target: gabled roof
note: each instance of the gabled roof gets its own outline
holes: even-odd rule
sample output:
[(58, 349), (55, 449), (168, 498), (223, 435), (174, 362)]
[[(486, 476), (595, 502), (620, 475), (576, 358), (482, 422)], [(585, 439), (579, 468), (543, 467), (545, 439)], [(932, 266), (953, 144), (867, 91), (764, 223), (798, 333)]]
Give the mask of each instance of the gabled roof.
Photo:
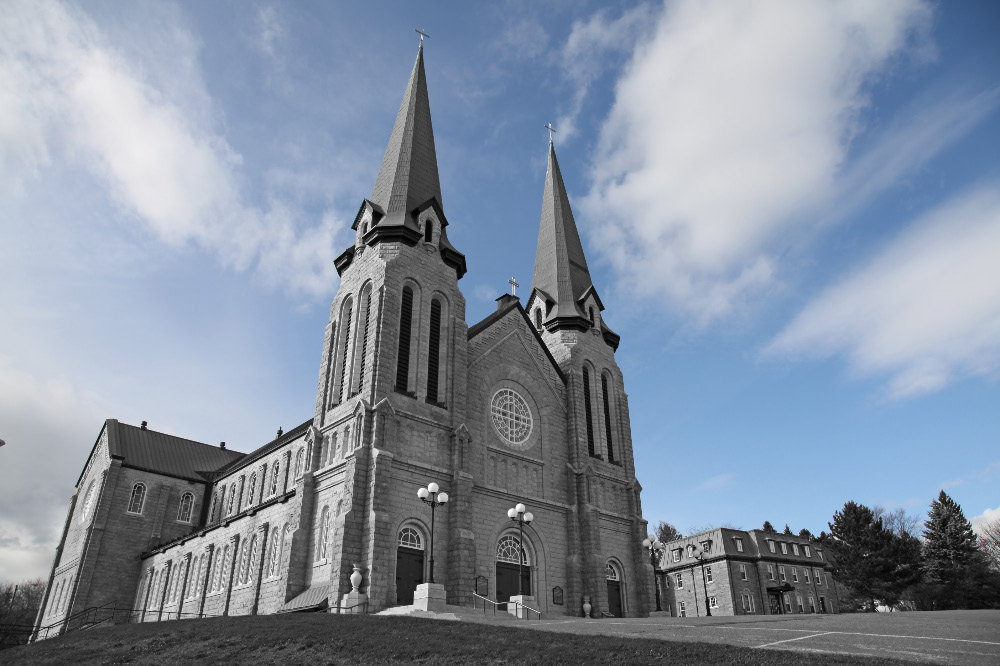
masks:
[(243, 453), (119, 422), (114, 419), (107, 420), (109, 453), (114, 458), (120, 459), (124, 466), (198, 482), (205, 482), (206, 478), (204, 474), (216, 471), (245, 456)]
[(552, 365), (560, 379), (565, 383), (566, 379), (560, 367), (554, 358), (517, 298), (510, 296), (508, 301), (501, 304), (497, 311), (493, 312), (485, 318), (468, 329), (467, 340), (471, 341), (474, 337), (487, 330), (493, 325), (501, 320), (514, 309), (518, 310), (521, 316), (536, 339), (539, 345)]
[(552, 143), (550, 142), (548, 161), (533, 279), (531, 289), (543, 291), (555, 302), (546, 323), (553, 318), (575, 320), (584, 318), (584, 313), (580, 308), (578, 302), (592, 285), (592, 281), (559, 166)]
[(284, 433), (273, 440), (239, 459), (233, 461), (224, 468), (220, 468), (214, 476), (217, 478), (231, 473), (249, 465), (289, 442), (297, 438), (303, 434), (313, 422), (312, 417), (303, 423), (289, 431)]
[(434, 198), (441, 206), (442, 200), (423, 58), (423, 48), (421, 44), (400, 108), (396, 118), (370, 200), (385, 211), (385, 217), (378, 225), (413, 225), (408, 213)]

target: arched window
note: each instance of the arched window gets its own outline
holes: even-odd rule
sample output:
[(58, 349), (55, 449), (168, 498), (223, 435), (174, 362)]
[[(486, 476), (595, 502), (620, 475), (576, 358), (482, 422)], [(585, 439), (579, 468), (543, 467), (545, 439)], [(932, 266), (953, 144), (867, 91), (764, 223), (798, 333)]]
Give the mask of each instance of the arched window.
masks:
[(296, 455), (295, 472), (295, 479), (299, 478), (303, 474), (304, 452), (304, 448), (299, 448)]
[(229, 491), (229, 495), (227, 505), (226, 515), (232, 515), (234, 512), (236, 496), (236, 484), (234, 483), (230, 485)]
[(278, 488), (280, 469), (280, 461), (276, 459), (272, 466), (271, 482), (268, 495), (273, 496), (277, 494)]
[(402, 292), (397, 361), (396, 383), (395, 387), (397, 391), (405, 393), (408, 391), (412, 312), (413, 308), (413, 290), (407, 285)]
[(527, 553), (521, 545), (517, 536), (513, 535), (505, 535), (499, 539), (497, 547), (497, 561), (518, 564), (518, 552), (520, 551), (521, 562), (524, 566), (530, 564)]
[(350, 445), (350, 426), (346, 426), (344, 433), (344, 438), (343, 442), (345, 451), (345, 453)]
[(433, 228), (431, 220), (425, 220), (424, 229), (424, 242), (431, 242), (432, 240)]
[(316, 556), (316, 560), (326, 560), (328, 552), (328, 542), (330, 523), (330, 514), (329, 507), (325, 506), (323, 509), (319, 526)]
[(246, 582), (246, 578), (250, 563), (250, 542), (244, 539), (241, 544), (240, 556), (237, 564), (236, 577), (236, 584), (239, 585)]
[(182, 522), (190, 522), (191, 520), (194, 498), (193, 494), (189, 492), (186, 492), (181, 495), (177, 516), (177, 521)]
[(360, 300), (361, 307), (358, 325), (358, 338), (355, 344), (357, 348), (357, 357), (354, 364), (354, 380), (352, 384), (352, 395), (364, 391), (365, 381), (366, 359), (372, 309), (372, 289), (369, 285), (362, 293)]
[(213, 497), (212, 507), (209, 520), (213, 522), (218, 520), (222, 505), (224, 503), (225, 491), (225, 486), (223, 485), (218, 489)]
[(341, 367), (339, 394), (339, 401), (342, 402), (347, 395), (347, 387), (345, 386), (347, 374), (347, 368), (350, 358), (349, 354), (351, 337), (350, 336), (353, 306), (353, 300), (349, 299), (345, 305), (341, 318), (342, 324), (342, 328)]
[(616, 566), (613, 563), (609, 562), (606, 565), (606, 579), (613, 581), (620, 581), (621, 579), (620, 574)]
[(88, 485), (88, 487), (84, 497), (84, 501), (82, 506), (82, 510), (79, 521), (81, 524), (86, 521), (92, 508), (94, 489), (94, 481), (92, 480)]
[(142, 483), (136, 483), (133, 487), (128, 508), (128, 513), (137, 514), (142, 514), (146, 492), (146, 486)]
[(279, 571), (285, 570), (289, 551), (283, 548), (286, 542), (287, 542), (291, 527), (286, 523), (284, 526), (282, 533), (282, 538), (279, 549)]
[(278, 562), (281, 548), (278, 540), (279, 534), (278, 528), (274, 527), (271, 532), (268, 560), (267, 571), (266, 577), (271, 578), (277, 574)]
[(542, 313), (541, 308), (535, 309), (534, 316), (536, 329), (540, 332), (542, 331)]
[(590, 374), (588, 368), (584, 366), (583, 371), (584, 394), (585, 406), (586, 428), (589, 456), (596, 457), (594, 438), (591, 401)]
[(248, 508), (253, 506), (255, 500), (255, 496), (257, 488), (257, 476), (256, 472), (251, 474), (248, 488), (246, 505)]
[(338, 444), (338, 436), (336, 432), (330, 434), (330, 458), (331, 462), (335, 460), (339, 457)]
[(438, 402), (439, 366), (441, 319), (441, 302), (436, 298), (431, 301), (430, 315), (427, 378), (427, 393), (426, 400)]
[(244, 584), (248, 582), (252, 579), (252, 567), (257, 558), (257, 550), (258, 542), (256, 532), (251, 538), (248, 544), (245, 542), (243, 560), (241, 563), (240, 584)]
[(398, 545), (419, 550), (423, 550), (422, 540), (420, 534), (416, 530), (411, 527), (403, 527), (398, 534)]
[(608, 462), (615, 462), (612, 433), (611, 418), (608, 384), (608, 376), (603, 373), (601, 379), (602, 387), (605, 431), (607, 448)]

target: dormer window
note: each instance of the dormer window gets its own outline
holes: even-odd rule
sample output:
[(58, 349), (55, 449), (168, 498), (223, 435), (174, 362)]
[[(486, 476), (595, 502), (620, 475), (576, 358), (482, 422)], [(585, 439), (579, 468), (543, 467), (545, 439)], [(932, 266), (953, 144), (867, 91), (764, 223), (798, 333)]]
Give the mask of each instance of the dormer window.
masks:
[(429, 219), (425, 221), (424, 230), (424, 242), (432, 242), (432, 237), (433, 229), (431, 221)]
[(535, 310), (535, 324), (536, 328), (540, 333), (542, 330), (542, 317), (541, 308)]

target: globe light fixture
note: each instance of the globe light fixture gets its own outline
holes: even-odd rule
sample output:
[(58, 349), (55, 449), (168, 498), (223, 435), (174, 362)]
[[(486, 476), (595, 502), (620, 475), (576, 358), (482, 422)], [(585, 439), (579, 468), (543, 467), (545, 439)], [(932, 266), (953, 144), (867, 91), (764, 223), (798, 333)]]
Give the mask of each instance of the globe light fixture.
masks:
[(519, 595), (524, 596), (522, 567), (524, 547), (523, 546), (523, 525), (530, 524), (533, 520), (533, 514), (526, 511), (526, 506), (522, 503), (518, 503), (515, 507), (508, 510), (507, 514), (510, 519), (518, 524), (519, 534), (519, 549), (522, 551), (518, 553), (518, 585)]
[(432, 482), (426, 487), (420, 488), (417, 492), (418, 498), (423, 502), (430, 505), (432, 516), (430, 538), (430, 569), (429, 582), (434, 584), (434, 543), (435, 521), (435, 511), (437, 507), (442, 506), (447, 503), (449, 498), (447, 492), (439, 492), (439, 487), (437, 483)]
[(707, 584), (704, 567), (704, 560), (705, 554), (704, 550), (700, 544), (696, 544), (691, 547), (691, 555), (700, 562), (703, 579), (703, 585), (705, 597), (706, 613), (708, 617), (712, 617), (710, 602), (707, 593)]
[(653, 568), (654, 588), (655, 592), (656, 610), (661, 611), (660, 591), (656, 576), (657, 555), (662, 553), (665, 549), (665, 545), (660, 542), (654, 535), (648, 535), (648, 537), (642, 541), (642, 547), (648, 550), (650, 562)]

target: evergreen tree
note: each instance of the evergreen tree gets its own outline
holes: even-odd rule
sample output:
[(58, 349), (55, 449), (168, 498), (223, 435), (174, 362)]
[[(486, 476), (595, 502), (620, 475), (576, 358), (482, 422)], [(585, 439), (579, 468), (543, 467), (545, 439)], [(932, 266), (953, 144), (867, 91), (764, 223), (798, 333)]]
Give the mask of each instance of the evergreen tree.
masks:
[(772, 533), (776, 533), (775, 529), (769, 521), (765, 521), (763, 525), (762, 530), (765, 532)]
[(968, 585), (970, 572), (978, 567), (977, 538), (960, 506), (942, 490), (937, 500), (932, 501), (928, 519), (924, 524), (923, 571), (926, 583), (932, 587), (937, 601), (934, 608), (968, 607)]
[(799, 533), (798, 537), (810, 539), (810, 540), (815, 538), (814, 537), (810, 531), (806, 528), (803, 528)]
[(788, 535), (792, 535), (793, 533), (788, 524), (786, 523), (785, 528), (784, 526), (783, 534)]
[(655, 528), (655, 533), (658, 540), (662, 543), (667, 543), (684, 537), (673, 525), (665, 521), (660, 521)]
[(834, 555), (831, 559), (834, 577), (864, 600), (866, 609), (875, 612), (880, 600), (888, 596), (894, 564), (890, 558), (890, 535), (868, 507), (849, 500), (841, 511), (835, 512), (833, 522), (829, 524), (831, 531), (826, 540)]

